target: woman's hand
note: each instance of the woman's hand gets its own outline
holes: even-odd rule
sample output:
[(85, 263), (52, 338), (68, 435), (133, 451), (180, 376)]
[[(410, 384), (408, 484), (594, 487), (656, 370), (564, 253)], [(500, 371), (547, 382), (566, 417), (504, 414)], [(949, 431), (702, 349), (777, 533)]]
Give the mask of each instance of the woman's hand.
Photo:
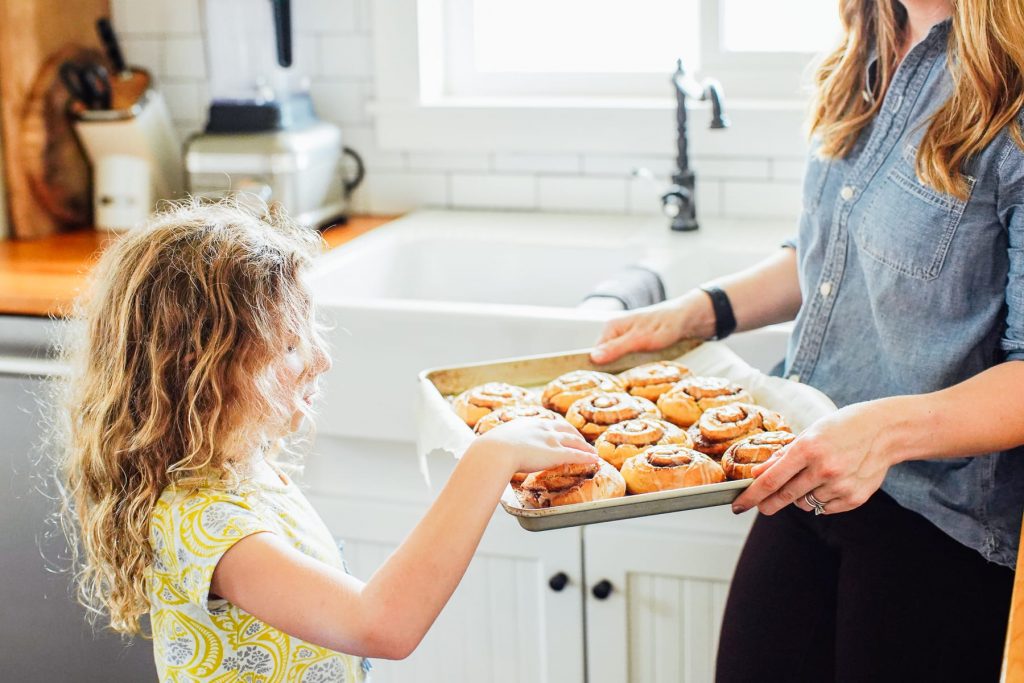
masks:
[(714, 314), (709, 297), (700, 290), (695, 290), (679, 298), (641, 309), (634, 313), (609, 320), (597, 344), (591, 353), (592, 362), (600, 364), (609, 363), (628, 353), (639, 351), (656, 351), (667, 347), (685, 337), (710, 338), (714, 332)]
[(823, 504), (825, 514), (848, 511), (860, 506), (879, 489), (888, 470), (897, 460), (895, 450), (890, 447), (889, 429), (892, 411), (886, 409), (883, 401), (850, 405), (815, 423), (788, 446), (754, 469), (755, 480), (745, 492), (733, 502), (733, 511), (737, 514), (756, 506), (764, 514), (770, 515), (793, 503), (809, 513), (814, 509), (804, 498), (809, 493)]
[(509, 476), (517, 472), (533, 472), (568, 463), (598, 463), (596, 451), (574, 427), (562, 421), (534, 418), (520, 418), (495, 427), (476, 439), (467, 452), (485, 452), (488, 458), (500, 458), (507, 465)]

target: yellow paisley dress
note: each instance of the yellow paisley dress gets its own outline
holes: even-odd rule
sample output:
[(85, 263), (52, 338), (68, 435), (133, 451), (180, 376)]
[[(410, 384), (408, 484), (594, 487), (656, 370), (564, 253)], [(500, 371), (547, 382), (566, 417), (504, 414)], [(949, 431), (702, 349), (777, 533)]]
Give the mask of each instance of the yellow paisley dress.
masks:
[(163, 491), (154, 509), (149, 529), (155, 559), (147, 579), (157, 673), (161, 682), (200, 681), (258, 683), (352, 683), (365, 681), (368, 662), (302, 641), (273, 628), (226, 601), (209, 598), (210, 584), (217, 562), (235, 542), (253, 533), (274, 532), (305, 554), (336, 567), (345, 569), (341, 551), (329, 531), (295, 484), (282, 474), (272, 482), (259, 479), (231, 491), (210, 487), (184, 493), (170, 486)]

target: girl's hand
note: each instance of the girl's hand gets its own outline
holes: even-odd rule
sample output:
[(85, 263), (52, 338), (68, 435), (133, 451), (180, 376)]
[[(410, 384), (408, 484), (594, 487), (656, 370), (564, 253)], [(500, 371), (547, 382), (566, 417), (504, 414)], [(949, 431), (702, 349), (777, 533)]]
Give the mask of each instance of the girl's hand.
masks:
[(630, 352), (660, 350), (685, 337), (710, 338), (714, 332), (714, 313), (709, 297), (701, 290), (695, 290), (681, 297), (639, 310), (631, 314), (612, 319), (606, 325), (597, 345), (591, 353), (592, 362), (600, 364), (609, 363)]
[(570, 425), (561, 421), (532, 418), (521, 418), (503, 424), (490, 430), (475, 440), (469, 451), (486, 452), (488, 457), (501, 459), (507, 465), (509, 476), (517, 472), (532, 472), (568, 463), (598, 463), (596, 449), (588, 443), (578, 431)]
[(737, 514), (756, 506), (764, 514), (771, 515), (790, 504), (795, 504), (809, 513), (814, 509), (804, 498), (809, 493), (823, 504), (825, 514), (848, 511), (860, 506), (879, 489), (888, 470), (897, 460), (894, 448), (889, 447), (889, 433), (894, 422), (892, 413), (882, 401), (850, 405), (815, 423), (787, 447), (780, 450), (769, 460), (754, 468), (755, 480), (745, 492), (733, 502), (733, 511)]

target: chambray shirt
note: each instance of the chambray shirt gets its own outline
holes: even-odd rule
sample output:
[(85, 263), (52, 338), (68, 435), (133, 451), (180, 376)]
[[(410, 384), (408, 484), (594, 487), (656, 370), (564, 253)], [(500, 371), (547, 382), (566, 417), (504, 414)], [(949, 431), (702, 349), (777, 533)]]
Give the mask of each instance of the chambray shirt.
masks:
[[(934, 26), (927, 37), (910, 51), (897, 70), (880, 110), (845, 159), (823, 159), (812, 152), (805, 179), (803, 212), (796, 246), (803, 303), (787, 353), (785, 375), (820, 389), (840, 406), (887, 396), (924, 393), (955, 385), (1001, 362), (1024, 360), (1024, 153), (1004, 130), (962, 170), (972, 191), (965, 202), (923, 184), (916, 176), (913, 159), (929, 118), (953, 91), (946, 61), (950, 21)], [(903, 506), (922, 515), (952, 537), (999, 564), (1015, 567), (1024, 505), (1024, 448), (976, 457), (905, 462), (891, 468), (881, 488)], [(964, 419), (953, 411), (944, 418), (954, 423)]]

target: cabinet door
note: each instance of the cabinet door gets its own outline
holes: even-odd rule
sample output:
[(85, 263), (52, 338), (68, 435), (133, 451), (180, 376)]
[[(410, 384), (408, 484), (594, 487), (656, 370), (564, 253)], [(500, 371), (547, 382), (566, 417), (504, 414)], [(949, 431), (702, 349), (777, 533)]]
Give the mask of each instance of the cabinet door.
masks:
[[(713, 680), (715, 655), (726, 593), (743, 542), (743, 533), (701, 533), (690, 530), (651, 526), (635, 522), (587, 526), (584, 533), (584, 563), (587, 586), (586, 615), (588, 683), (685, 683), (707, 683)], [(715, 516), (731, 515), (726, 508), (681, 514), (707, 517), (714, 529)], [(612, 590), (602, 599), (594, 594), (603, 595), (608, 582)]]
[[(583, 683), (583, 634), (580, 530), (574, 529), (534, 534), (523, 531), (504, 511), (497, 512), (460, 586), (418, 649), (406, 660), (399, 662), (374, 662), (374, 683), (519, 683), (523, 681), (557, 683)], [(353, 574), (365, 580), (380, 566), (425, 512), (424, 506), (365, 500), (349, 502), (342, 498), (313, 495), (309, 497), (337, 538), (344, 539), (346, 559)], [(557, 592), (548, 585), (552, 576), (563, 572), (569, 581)]]

